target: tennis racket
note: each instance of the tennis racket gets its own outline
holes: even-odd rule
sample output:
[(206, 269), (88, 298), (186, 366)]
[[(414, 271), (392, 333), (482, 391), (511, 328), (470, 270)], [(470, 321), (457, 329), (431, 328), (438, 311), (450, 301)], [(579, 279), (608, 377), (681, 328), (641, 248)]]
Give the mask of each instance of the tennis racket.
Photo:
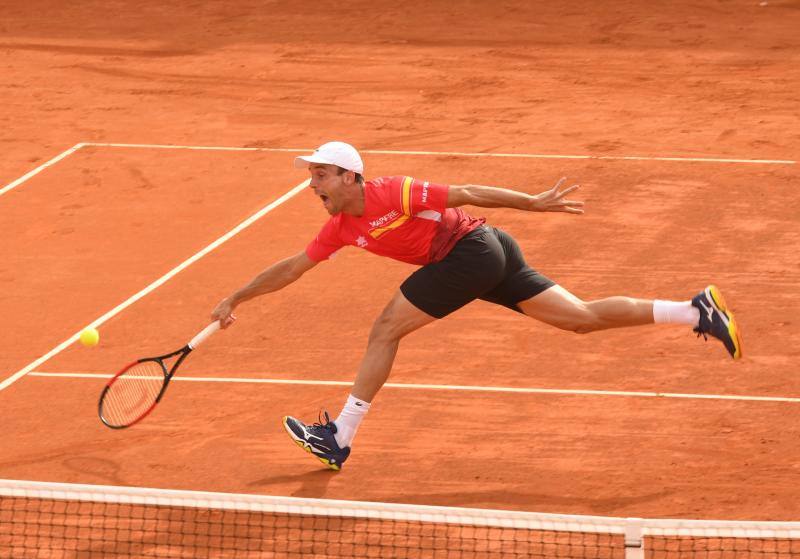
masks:
[[(142, 358), (128, 365), (111, 378), (102, 391), (98, 406), (99, 417), (106, 426), (116, 429), (127, 428), (139, 422), (151, 413), (163, 396), (170, 381), (181, 364), (192, 351), (220, 328), (220, 321), (214, 321), (197, 335), (186, 345), (177, 351), (156, 357)], [(169, 370), (167, 360), (175, 359)]]

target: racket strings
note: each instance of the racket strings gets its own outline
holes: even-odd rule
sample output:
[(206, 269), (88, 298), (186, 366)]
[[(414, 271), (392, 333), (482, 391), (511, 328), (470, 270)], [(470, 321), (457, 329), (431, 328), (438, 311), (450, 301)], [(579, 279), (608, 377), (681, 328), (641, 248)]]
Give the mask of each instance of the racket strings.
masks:
[(133, 366), (117, 378), (108, 390), (103, 401), (103, 417), (110, 424), (120, 426), (127, 425), (138, 419), (148, 412), (156, 402), (164, 384), (165, 376), (164, 371), (160, 363), (153, 361), (144, 361)]

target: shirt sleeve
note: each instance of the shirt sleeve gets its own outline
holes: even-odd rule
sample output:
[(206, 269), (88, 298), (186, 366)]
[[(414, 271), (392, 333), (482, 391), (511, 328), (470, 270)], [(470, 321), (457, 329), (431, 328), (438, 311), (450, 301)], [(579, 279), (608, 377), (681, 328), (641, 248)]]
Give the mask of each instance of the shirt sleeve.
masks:
[(316, 262), (320, 262), (327, 259), (344, 245), (338, 234), (338, 228), (334, 218), (330, 218), (326, 223), (315, 238), (307, 246), (305, 250), (307, 256), (312, 260)]
[(402, 196), (403, 213), (414, 216), (433, 212), (437, 214), (442, 214), (445, 212), (448, 195), (449, 186), (411, 178), (412, 177), (404, 177), (403, 181)]

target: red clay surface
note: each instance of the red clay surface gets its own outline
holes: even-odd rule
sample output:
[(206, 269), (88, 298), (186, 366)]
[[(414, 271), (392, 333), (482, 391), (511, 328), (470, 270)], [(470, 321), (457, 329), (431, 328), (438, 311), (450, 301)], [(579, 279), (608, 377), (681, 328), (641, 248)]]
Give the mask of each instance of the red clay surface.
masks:
[[(790, 2), (676, 3), (660, 14), (648, 3), (571, 5), (516, 3), (478, 5), (466, 13), (442, 3), (363, 5), (358, 19), (312, 18), (286, 4), (226, 3), (224, 9), (90, 3), (53, 9), (47, 1), (0, 7), (3, 66), (0, 186), (80, 141), (310, 147), (335, 137), (368, 149), (798, 159), (799, 10)], [(155, 414), (130, 431), (112, 432), (101, 425), (94, 410), (102, 380), (26, 377), (1, 393), (0, 477), (626, 516), (798, 520), (798, 403), (384, 390), (359, 433), (353, 456), (340, 474), (326, 472), (289, 442), (279, 423), (285, 412), (311, 419), (322, 406), (336, 414), (348, 391), (344, 388), (176, 382)], [(392, 382), (779, 396), (797, 396), (798, 326), (798, 165), (511, 159), (367, 155), (367, 175), (403, 173), (442, 182), (508, 185), (536, 193), (564, 174), (582, 184), (588, 213), (581, 217), (474, 209), (517, 237), (532, 265), (585, 299), (617, 294), (685, 299), (711, 281), (721, 286), (744, 329), (745, 359), (734, 364), (717, 344), (703, 344), (685, 327), (656, 327), (579, 336), (555, 330), (480, 302), (412, 335), (402, 343)], [(291, 154), (85, 148), (0, 198), (3, 233), (0, 249), (0, 308), (6, 318), (0, 348), (0, 379), (6, 378), (197, 251), (305, 178), (291, 167)], [(243, 306), (235, 328), (214, 337), (187, 362), (183, 375), (351, 380), (375, 316), (412, 267), (348, 249), (279, 294)], [(274, 260), (301, 250), (327, 217), (318, 200), (305, 191), (102, 327), (102, 345), (92, 350), (74, 346), (38, 368), (42, 371), (108, 373), (139, 355), (172, 350), (201, 328), (216, 302)]]

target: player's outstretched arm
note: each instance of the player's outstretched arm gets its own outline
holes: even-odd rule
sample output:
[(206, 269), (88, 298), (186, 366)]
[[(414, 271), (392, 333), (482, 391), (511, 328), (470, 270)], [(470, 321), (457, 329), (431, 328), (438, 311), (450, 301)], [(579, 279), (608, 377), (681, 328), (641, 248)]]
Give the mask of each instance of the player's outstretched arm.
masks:
[(455, 207), (465, 205), (472, 205), (482, 207), (505, 207), (529, 211), (550, 212), (562, 212), (578, 214), (583, 214), (583, 202), (565, 199), (566, 195), (578, 189), (580, 185), (574, 185), (562, 190), (560, 189), (567, 177), (562, 177), (553, 188), (536, 195), (531, 195), (523, 192), (502, 188), (478, 185), (453, 185), (449, 187), (447, 207)]
[(254, 278), (245, 286), (235, 292), (230, 296), (222, 300), (212, 312), (211, 316), (212, 320), (220, 320), (222, 328), (227, 328), (235, 319), (233, 312), (238, 305), (246, 301), (261, 295), (279, 290), (299, 279), (304, 273), (314, 267), (317, 263), (309, 258), (304, 251), (280, 261), (270, 266)]

